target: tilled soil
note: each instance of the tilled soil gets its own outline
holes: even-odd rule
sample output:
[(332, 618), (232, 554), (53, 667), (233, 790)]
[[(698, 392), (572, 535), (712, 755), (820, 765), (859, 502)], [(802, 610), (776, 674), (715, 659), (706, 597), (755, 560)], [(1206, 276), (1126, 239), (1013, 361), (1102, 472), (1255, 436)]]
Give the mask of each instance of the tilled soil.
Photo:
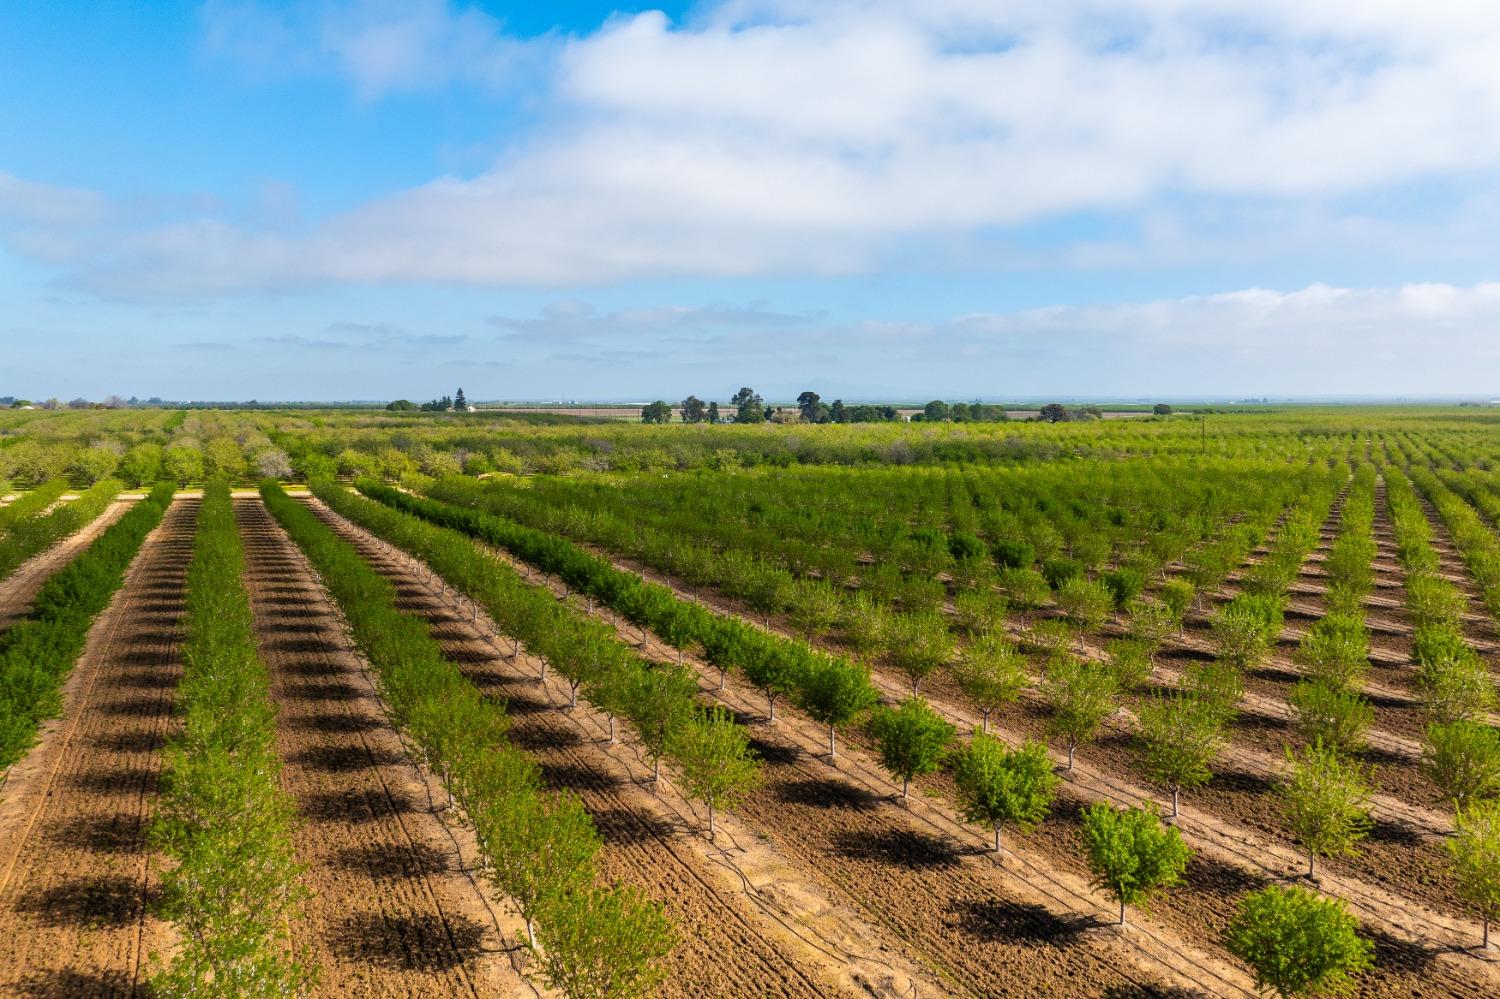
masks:
[[(927, 955), (931, 961), (977, 994), (1069, 996), (1159, 994), (1171, 991), (1137, 968), (1138, 956), (1125, 954), (1093, 904), (1090, 912), (1059, 910), (1016, 895), (1008, 872), (997, 870), (980, 849), (952, 838), (947, 827), (922, 820), (890, 800), (884, 783), (856, 780), (848, 769), (832, 769), (815, 755), (827, 734), (800, 732), (808, 723), (783, 720), (774, 726), (761, 726), (753, 692), (737, 691), (733, 681), (726, 700), (753, 729), (765, 766), (766, 785), (735, 812), (774, 843), (778, 852), (793, 859)], [(361, 545), (368, 557), (378, 560), (377, 546)], [(343, 522), (326, 514), (330, 525)], [(344, 534), (358, 542), (357, 531)]]
[(116, 501), (108, 506), (103, 513), (92, 522), (47, 550), (36, 555), (20, 566), (0, 584), (0, 631), (8, 628), (28, 612), (37, 593), (46, 582), (86, 548), (109, 526), (119, 519), (131, 505), (131, 501)]
[(311, 893), (295, 936), (319, 974), (316, 994), (330, 997), (535, 995), (511, 965), (503, 930), (515, 929), (490, 910), (478, 877), (463, 871), (477, 856), (440, 817), (447, 798), (440, 790), (435, 802), (381, 710), (362, 660), (349, 643), (339, 616), (305, 558), (257, 499), (234, 504), (246, 551), (246, 577), (261, 657), (270, 674), (272, 695), (279, 709), (277, 747), (284, 762), (282, 783), (303, 816), (294, 843), (298, 860), (308, 867), (302, 879)]
[(144, 544), (115, 599), (93, 627), (87, 647), (65, 688), (63, 720), (45, 731), (42, 743), (11, 771), (0, 810), (0, 994), (61, 999), (139, 995), (152, 964), (152, 954), (169, 948), (171, 931), (147, 913), (148, 902), (157, 885), (160, 859), (147, 850), (145, 836), (159, 791), (160, 751), (171, 723), (175, 687), (181, 672), (180, 653), (185, 573), (191, 555), (197, 500), (178, 500)]
[(385, 557), (380, 544), (318, 505), (313, 508), (397, 586), (399, 606), (428, 620), (447, 654), (483, 691), (508, 700), (513, 739), (541, 763), (552, 782), (578, 792), (604, 838), (599, 867), (606, 878), (636, 884), (652, 898), (665, 903), (680, 926), (679, 944), (670, 959), (671, 971), (661, 995), (688, 997), (710, 995), (805, 997), (838, 994), (822, 974), (795, 961), (757, 925), (760, 918), (738, 898), (715, 887), (720, 874), (710, 870), (695, 847), (682, 841), (691, 831), (668, 825), (639, 802), (644, 791), (601, 772), (576, 733), (538, 699), (535, 688), (506, 665), (500, 652), (441, 600), (402, 562)]

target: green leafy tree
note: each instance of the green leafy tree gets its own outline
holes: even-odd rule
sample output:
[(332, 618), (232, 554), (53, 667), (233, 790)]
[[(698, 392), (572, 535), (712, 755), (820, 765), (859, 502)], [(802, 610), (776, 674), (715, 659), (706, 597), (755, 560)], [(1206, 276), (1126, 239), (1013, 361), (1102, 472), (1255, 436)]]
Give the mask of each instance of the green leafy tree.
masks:
[(816, 721), (829, 726), (829, 760), (836, 759), (836, 730), (876, 704), (879, 696), (871, 683), (868, 668), (842, 659), (824, 657), (813, 663), (803, 676), (799, 691), (800, 703), (804, 711)]
[(1281, 628), (1280, 598), (1250, 595), (1242, 595), (1221, 608), (1212, 620), (1212, 632), (1221, 658), (1243, 668), (1256, 664), (1266, 655)]
[(1072, 771), (1077, 746), (1094, 738), (1106, 719), (1115, 712), (1117, 690), (1114, 679), (1103, 665), (1064, 656), (1053, 660), (1049, 665), (1041, 688), (1051, 712), (1047, 727), (1050, 734), (1064, 740), (1068, 755), (1067, 770)]
[(1434, 724), (1427, 727), (1423, 761), (1424, 770), (1442, 792), (1444, 799), (1461, 808), (1480, 800), (1500, 797), (1500, 730), (1473, 721), (1457, 721), (1446, 724)]
[(1190, 695), (1171, 693), (1154, 697), (1143, 703), (1137, 713), (1142, 759), (1146, 774), (1171, 794), (1171, 817), (1178, 816), (1179, 795), (1182, 789), (1200, 787), (1212, 777), (1210, 766), (1223, 746), (1224, 718), (1212, 706)]
[(1303, 638), (1293, 656), (1310, 678), (1334, 689), (1348, 689), (1358, 686), (1368, 669), (1369, 642), (1362, 616), (1329, 614), (1318, 621)]
[(545, 983), (570, 999), (644, 999), (657, 994), (669, 971), (665, 959), (676, 945), (677, 933), (661, 905), (648, 900), (632, 887), (605, 888), (585, 885), (547, 897), (540, 906), (541, 937), (540, 972)]
[(678, 406), (682, 422), (690, 424), (696, 424), (704, 422), (708, 419), (706, 404), (694, 395), (690, 395), (680, 402)]
[(1002, 635), (990, 632), (979, 635), (962, 650), (954, 670), (954, 678), (959, 687), (982, 713), (982, 731), (987, 733), (991, 713), (1016, 700), (1029, 683), (1025, 657)]
[(994, 849), (997, 855), (1001, 852), (1002, 826), (1012, 824), (1027, 833), (1046, 818), (1060, 782), (1043, 743), (1029, 742), (1011, 751), (999, 739), (980, 733), (954, 758), (954, 776), (961, 813), (966, 820), (991, 826), (994, 832)]
[(972, 636), (995, 631), (1003, 627), (1008, 603), (1001, 594), (987, 589), (976, 588), (963, 590), (954, 597), (955, 622), (961, 630)]
[(536, 948), (536, 919), (548, 899), (558, 894), (578, 890), (593, 880), (593, 860), (602, 841), (576, 794), (566, 791), (475, 796), (469, 813), (481, 846), (490, 862), (485, 872), (500, 893), (512, 898), (526, 923), (528, 944)]
[(1374, 946), (1357, 934), (1358, 923), (1341, 901), (1326, 898), (1301, 887), (1273, 885), (1244, 896), (1227, 929), (1225, 939), (1226, 948), (1252, 968), (1259, 988), (1272, 990), (1284, 999), (1301, 996), (1342, 994), (1353, 990), (1353, 977), (1373, 968)]
[(663, 400), (657, 400), (643, 406), (641, 413), (642, 422), (649, 424), (665, 424), (671, 421), (673, 413), (671, 406)]
[(1119, 925), (1125, 926), (1127, 905), (1144, 907), (1155, 893), (1180, 883), (1192, 852), (1183, 842), (1177, 829), (1163, 824), (1154, 808), (1116, 808), (1103, 801), (1084, 809), (1082, 830), (1089, 863), (1097, 886), (1107, 890), (1119, 903)]
[(1308, 854), (1308, 878), (1315, 877), (1315, 858), (1351, 855), (1372, 827), (1368, 809), (1369, 797), (1369, 769), (1319, 744), (1313, 744), (1298, 758), (1289, 747), (1286, 751), (1290, 771), (1278, 788), (1289, 829)]
[(660, 760), (674, 731), (690, 719), (698, 688), (696, 676), (690, 669), (672, 664), (656, 664), (632, 672), (630, 685), (624, 693), (623, 712), (637, 732), (653, 763), (653, 780), (660, 779)]
[(1105, 584), (1079, 575), (1067, 580), (1059, 589), (1057, 595), (1058, 604), (1076, 627), (1083, 631), (1096, 631), (1109, 616), (1114, 607), (1114, 596)]
[(1444, 843), (1453, 860), (1459, 892), (1483, 924), (1482, 947), (1488, 950), (1490, 923), (1500, 916), (1500, 800), (1491, 799), (1475, 802), (1457, 809), (1455, 819), (1456, 834)]
[(831, 585), (821, 580), (806, 579), (795, 582), (789, 614), (792, 625), (810, 641), (820, 639), (827, 635), (838, 621), (841, 613), (841, 602), (838, 594)]
[(1138, 638), (1113, 638), (1106, 643), (1107, 663), (1119, 689), (1126, 692), (1133, 690), (1150, 679), (1153, 669), (1148, 642)]
[(1187, 612), (1197, 597), (1197, 590), (1191, 581), (1181, 578), (1172, 578), (1163, 583), (1158, 591), (1161, 602), (1167, 608), (1177, 623), (1179, 634), (1183, 630)]
[(1355, 691), (1339, 688), (1322, 681), (1306, 680), (1294, 684), (1287, 698), (1300, 733), (1310, 743), (1319, 742), (1346, 756), (1357, 752), (1366, 745), (1366, 733), (1374, 718), (1373, 705), (1364, 697)]
[(735, 407), (737, 412), (736, 423), (760, 423), (766, 421), (765, 406), (761, 396), (749, 387), (743, 387), (731, 397), (731, 405)]
[(670, 733), (666, 751), (676, 764), (685, 787), (691, 796), (704, 802), (707, 808), (708, 834), (712, 839), (716, 809), (729, 806), (740, 800), (761, 782), (760, 764), (749, 745), (749, 737), (744, 727), (736, 723), (731, 713), (721, 705), (698, 710)]
[(952, 659), (954, 648), (952, 636), (944, 619), (937, 613), (896, 614), (887, 620), (887, 632), (884, 639), (891, 662), (911, 680), (913, 696), (918, 693), (921, 681)]
[(798, 690), (804, 674), (804, 661), (766, 642), (755, 647), (742, 666), (748, 680), (766, 696), (768, 705), (768, 722), (775, 722), (775, 703), (780, 697), (792, 694)]
[(883, 766), (902, 781), (902, 799), (908, 799), (911, 779), (915, 776), (934, 772), (939, 766), (944, 752), (954, 737), (956, 728), (937, 714), (925, 700), (913, 696), (903, 702), (899, 708), (884, 708), (877, 710), (870, 722), (870, 729), (876, 739)]
[(1137, 599), (1127, 606), (1131, 634), (1154, 652), (1166, 638), (1180, 627), (1180, 616), (1162, 601)]
[(1213, 707), (1227, 723), (1237, 715), (1239, 701), (1243, 695), (1243, 676), (1239, 668), (1230, 662), (1221, 659), (1197, 664), (1189, 669), (1186, 675), (1185, 689), (1202, 702)]
[(1001, 569), (997, 583), (1011, 605), (1021, 614), (1023, 625), (1027, 622), (1029, 615), (1040, 607), (1044, 606), (1051, 596), (1051, 588), (1044, 577), (1036, 570), (1028, 566)]

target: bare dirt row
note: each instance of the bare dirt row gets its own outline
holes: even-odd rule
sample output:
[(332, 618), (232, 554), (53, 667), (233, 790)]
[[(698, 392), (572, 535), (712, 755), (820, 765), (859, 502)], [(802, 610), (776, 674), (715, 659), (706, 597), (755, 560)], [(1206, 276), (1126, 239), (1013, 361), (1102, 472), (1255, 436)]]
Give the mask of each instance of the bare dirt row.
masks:
[(179, 651), (186, 570), (191, 555), (197, 500), (178, 500), (142, 546), (121, 590), (93, 627), (86, 650), (65, 686), (63, 718), (44, 727), (41, 744), (11, 770), (0, 805), (0, 994), (65, 999), (139, 995), (151, 955), (170, 946), (170, 930), (148, 914), (147, 904), (158, 882), (159, 859), (146, 848), (145, 833), (159, 792), (160, 750), (171, 724), (174, 689), (181, 672)]

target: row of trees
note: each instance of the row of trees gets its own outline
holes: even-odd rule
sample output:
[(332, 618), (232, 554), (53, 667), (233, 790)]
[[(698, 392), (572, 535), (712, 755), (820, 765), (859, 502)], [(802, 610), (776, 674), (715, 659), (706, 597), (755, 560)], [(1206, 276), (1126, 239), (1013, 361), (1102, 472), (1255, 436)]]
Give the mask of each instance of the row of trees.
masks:
[(508, 722), (502, 704), (483, 695), (445, 655), (423, 619), (397, 609), (394, 588), (305, 506), (287, 497), (279, 487), (269, 482), (261, 488), (268, 508), (306, 554), (345, 616), (355, 640), (376, 671), (394, 720), (406, 730), (465, 811), (485, 859), (484, 874), (499, 893), (513, 900), (529, 927), (527, 943), (538, 950), (542, 974), (547, 983), (574, 997), (649, 995), (662, 977), (661, 959), (675, 943), (675, 932), (661, 908), (630, 888), (599, 885), (595, 859), (602, 840), (575, 793), (545, 789), (539, 766), (505, 737)]

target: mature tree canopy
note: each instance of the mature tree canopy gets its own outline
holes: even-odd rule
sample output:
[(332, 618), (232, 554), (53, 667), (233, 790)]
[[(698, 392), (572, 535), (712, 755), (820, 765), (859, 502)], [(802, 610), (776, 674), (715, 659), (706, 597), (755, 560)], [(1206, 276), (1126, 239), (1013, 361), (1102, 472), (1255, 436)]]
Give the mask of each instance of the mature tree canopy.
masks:
[(679, 403), (680, 414), (682, 422), (693, 424), (704, 422), (709, 416), (708, 410), (704, 402), (693, 395), (690, 395)]

